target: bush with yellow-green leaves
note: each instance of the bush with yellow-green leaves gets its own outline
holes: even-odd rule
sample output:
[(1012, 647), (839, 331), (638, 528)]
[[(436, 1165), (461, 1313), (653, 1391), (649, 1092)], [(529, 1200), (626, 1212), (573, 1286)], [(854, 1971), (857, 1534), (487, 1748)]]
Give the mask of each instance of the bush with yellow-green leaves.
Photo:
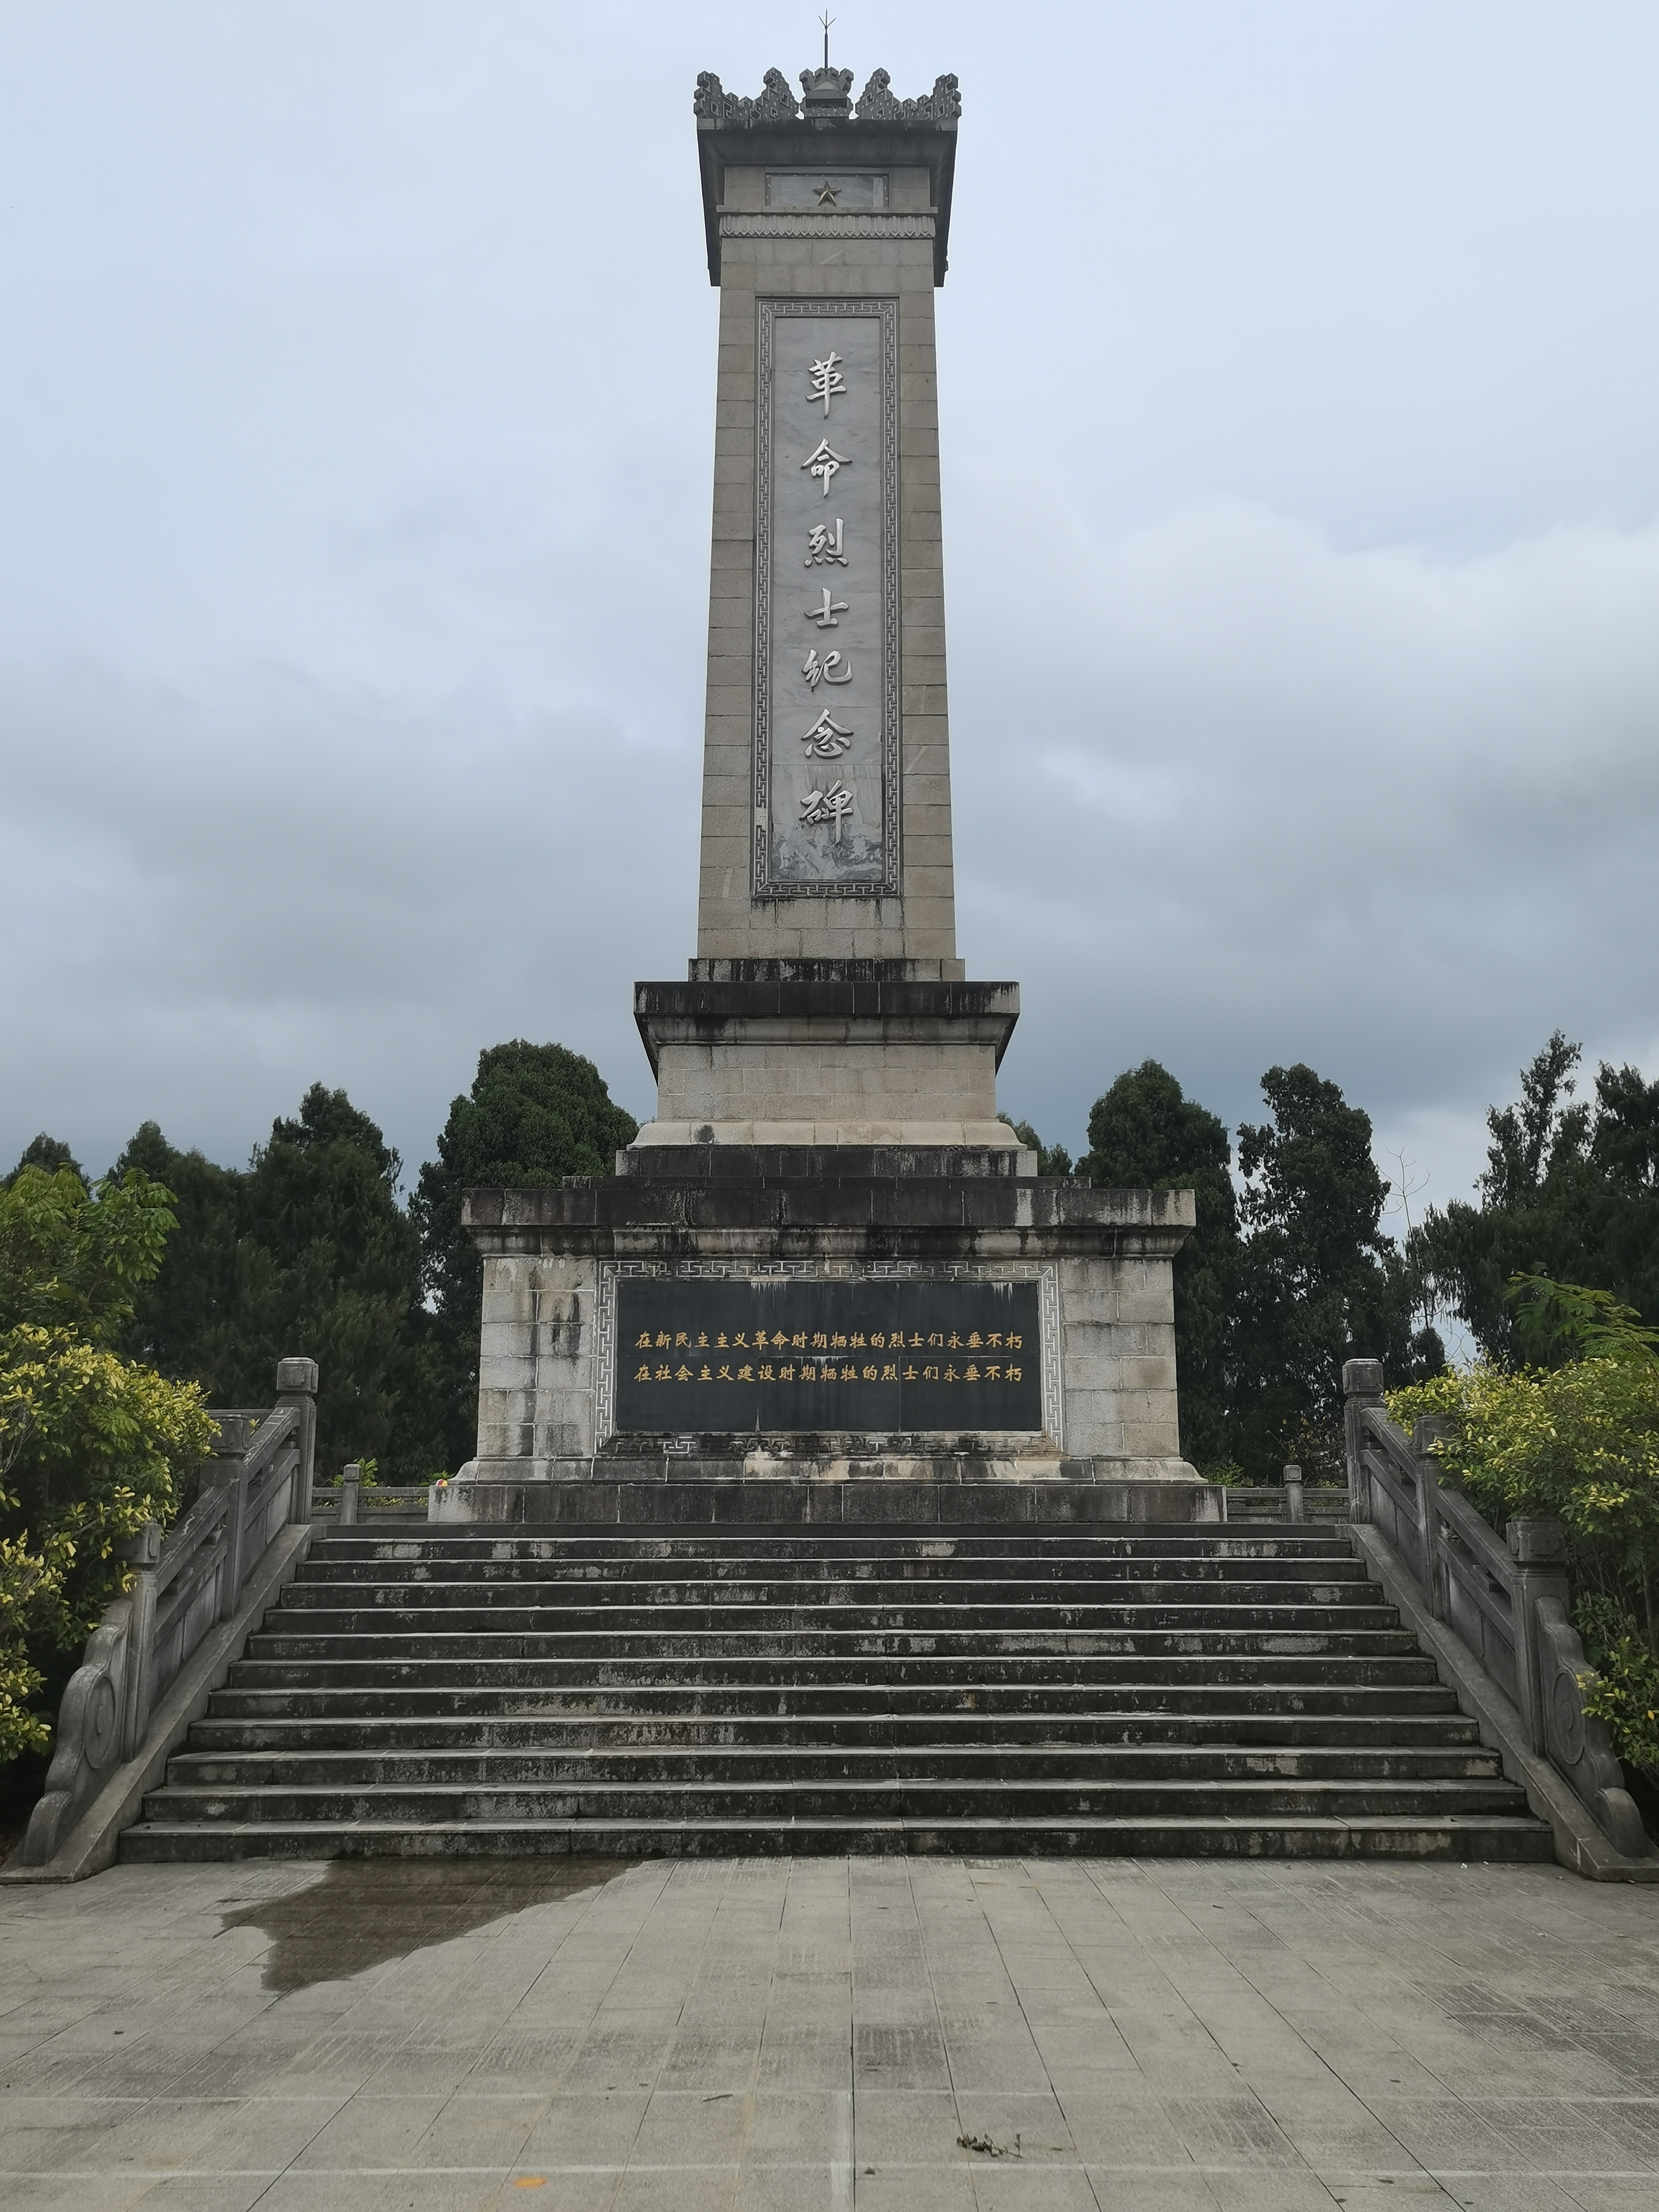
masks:
[(128, 1576), (116, 1547), (148, 1520), (171, 1521), (185, 1480), (207, 1455), (215, 1431), (197, 1385), (173, 1382), (111, 1348), (137, 1287), (155, 1277), (173, 1218), (168, 1191), (137, 1170), (89, 1191), (72, 1169), (51, 1173), (31, 1164), (0, 1189), (0, 1762), (49, 1743), (50, 1719), (35, 1707), (50, 1654), (77, 1647)]
[(1567, 1354), (1565, 1364), (1507, 1370), (1483, 1363), (1388, 1394), (1390, 1415), (1406, 1427), (1425, 1413), (1449, 1416), (1453, 1431), (1434, 1448), (1447, 1474), (1498, 1528), (1510, 1517), (1553, 1514), (1568, 1529), (1577, 1622), (1599, 1680), (1588, 1706), (1607, 1722), (1621, 1759), (1659, 1775), (1659, 1632), (1656, 1632), (1655, 1577), (1659, 1564), (1659, 1335), (1607, 1295), (1529, 1275), (1512, 1284), (1522, 1340), (1541, 1356)]

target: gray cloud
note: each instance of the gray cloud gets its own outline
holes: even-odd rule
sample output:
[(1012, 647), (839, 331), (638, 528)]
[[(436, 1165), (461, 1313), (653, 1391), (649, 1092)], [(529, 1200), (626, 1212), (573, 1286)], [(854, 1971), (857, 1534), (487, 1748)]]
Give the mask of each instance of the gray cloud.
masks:
[[(0, 16), (0, 285), (8, 301), (7, 407), (0, 417), (0, 1157), (46, 1125), (100, 1166), (142, 1117), (235, 1159), (315, 1077), (345, 1084), (417, 1163), (483, 1044), (526, 1033), (590, 1051), (635, 1113), (651, 1110), (628, 988), (692, 950), (714, 314), (702, 264), (688, 88), (702, 65), (748, 89), (783, 52), (769, 8), (577, 9), (503, 0), (462, 16), (419, 0), (230, 12), (196, 0), (131, 11), (75, 3)], [(962, 940), (975, 972), (1018, 976), (1027, 1011), (1005, 1071), (1004, 1102), (1068, 1142), (1116, 1070), (1152, 1053), (1234, 1121), (1269, 1062), (1305, 1057), (1345, 1085), (1446, 1195), (1479, 1166), (1481, 1109), (1558, 1022), (1599, 1052), (1659, 1064), (1654, 968), (1659, 308), (1647, 276), (1659, 159), (1647, 112), (1659, 27), (1635, 0), (1582, 21), (1503, 3), (1338, 10), (1291, 1), (1272, 11), (1056, 6), (1012, 25), (1004, 9), (895, 5), (836, 34), (905, 89), (954, 68), (968, 94), (941, 359)]]

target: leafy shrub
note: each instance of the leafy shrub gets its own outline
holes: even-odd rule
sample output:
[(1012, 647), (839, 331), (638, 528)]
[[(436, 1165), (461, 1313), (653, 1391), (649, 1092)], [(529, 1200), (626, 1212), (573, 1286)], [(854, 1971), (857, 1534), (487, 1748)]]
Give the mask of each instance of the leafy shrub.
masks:
[(206, 1455), (215, 1431), (197, 1385), (173, 1383), (111, 1349), (111, 1341), (131, 1314), (133, 1291), (155, 1274), (172, 1220), (167, 1191), (136, 1171), (89, 1192), (76, 1173), (25, 1165), (0, 1193), (0, 1763), (47, 1746), (50, 1723), (33, 1705), (46, 1682), (49, 1655), (77, 1648), (127, 1577), (117, 1546), (149, 1520), (170, 1521), (178, 1507), (179, 1483)]
[(1486, 1362), (1389, 1393), (1389, 1414), (1404, 1426), (1429, 1413), (1450, 1417), (1451, 1431), (1433, 1448), (1445, 1470), (1496, 1528), (1516, 1516), (1555, 1515), (1568, 1529), (1577, 1620), (1590, 1660), (1601, 1676), (1589, 1708), (1607, 1720), (1620, 1757), (1644, 1769), (1659, 1772), (1659, 1645), (1654, 1609), (1654, 1565), (1659, 1556), (1659, 1363), (1655, 1334), (1608, 1295), (1532, 1275), (1511, 1282), (1516, 1340), (1538, 1352), (1566, 1350), (1567, 1364), (1507, 1370)]

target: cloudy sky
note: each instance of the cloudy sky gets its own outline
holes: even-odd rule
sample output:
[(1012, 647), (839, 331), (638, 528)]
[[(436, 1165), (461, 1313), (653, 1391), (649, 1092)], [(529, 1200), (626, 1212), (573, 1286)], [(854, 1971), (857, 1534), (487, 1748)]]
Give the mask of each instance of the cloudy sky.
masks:
[[(347, 1087), (416, 1164), (487, 1043), (520, 1034), (580, 1048), (641, 1117), (653, 1093), (629, 1012), (634, 978), (682, 974), (693, 939), (715, 311), (703, 264), (690, 98), (700, 67), (742, 91), (812, 58), (811, 8), (503, 0), (0, 0), (0, 1166), (44, 1126), (100, 1170), (142, 1118), (234, 1163), (315, 1078)], [(1003, 1072), (1003, 1105), (1075, 1147), (1091, 1100), (1122, 1067), (1154, 1054), (1231, 1122), (1255, 1114), (1261, 1070), (1300, 1057), (1340, 1083), (1442, 1198), (1479, 1168), (1482, 1114), (1553, 1027), (1659, 1073), (1659, 14), (1648, 1), (1101, 0), (1031, 7), (845, 3), (835, 56), (909, 93), (955, 70), (965, 100), (940, 347), (961, 942), (971, 974), (1020, 980), (1026, 1012)]]

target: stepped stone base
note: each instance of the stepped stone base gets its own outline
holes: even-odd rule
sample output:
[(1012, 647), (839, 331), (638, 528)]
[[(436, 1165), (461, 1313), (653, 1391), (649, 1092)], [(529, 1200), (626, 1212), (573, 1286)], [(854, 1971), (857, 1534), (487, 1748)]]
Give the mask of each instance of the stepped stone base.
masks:
[(452, 1525), (666, 1526), (770, 1524), (841, 1528), (1004, 1526), (1011, 1528), (1149, 1522), (1187, 1524), (1221, 1520), (1219, 1488), (1193, 1478), (1182, 1462), (1144, 1462), (1127, 1478), (1112, 1463), (1057, 1462), (1050, 1480), (1029, 1480), (1029, 1469), (982, 1460), (778, 1461), (734, 1475), (730, 1461), (700, 1461), (664, 1455), (647, 1460), (579, 1463), (551, 1480), (526, 1482), (507, 1464), (477, 1462), (476, 1477), (452, 1484), (433, 1510), (433, 1520)]
[[(1140, 1525), (1126, 1528), (862, 1529), (760, 1527), (336, 1531), (317, 1543), (121, 1841), (124, 1861), (385, 1856), (939, 1851), (1549, 1860), (1554, 1844), (1336, 1530)], [(1087, 1496), (1091, 1485), (1054, 1483), (1044, 1494)]]
[[(1030, 1174), (1030, 1155), (1016, 1147), (744, 1146), (709, 1142), (625, 1152), (613, 1177), (569, 1178), (559, 1188), (472, 1189), (465, 1219), (484, 1261), (477, 1460), (446, 1510), (452, 1517), (586, 1518), (571, 1504), (486, 1507), (478, 1487), (599, 1486), (605, 1518), (642, 1486), (775, 1484), (762, 1520), (1194, 1519), (1212, 1518), (1198, 1473), (1180, 1455), (1171, 1265), (1194, 1219), (1191, 1192), (1111, 1190)], [(843, 1294), (915, 1301), (908, 1346), (961, 1345), (963, 1362), (987, 1358), (978, 1330), (1008, 1323), (967, 1318), (974, 1298), (1018, 1300), (1019, 1398), (968, 1395), (969, 1374), (961, 1397), (915, 1402), (894, 1392), (766, 1400), (681, 1394), (629, 1399), (632, 1386), (668, 1379), (634, 1370), (645, 1346), (687, 1346), (679, 1361), (742, 1368), (749, 1310), (775, 1292), (827, 1304)], [(642, 1331), (646, 1298), (682, 1302), (678, 1337)], [(860, 1481), (884, 1493), (869, 1508), (817, 1501)], [(1098, 1494), (1067, 1507), (1031, 1504), (1030, 1489)], [(771, 1346), (842, 1345), (844, 1337), (778, 1334)], [(1157, 1493), (1138, 1505), (1117, 1494), (1140, 1483)], [(908, 1353), (927, 1384), (929, 1353)], [(727, 1517), (705, 1501), (689, 1517)], [(875, 1334), (863, 1375), (877, 1379)], [(797, 1316), (792, 1329), (840, 1327)], [(642, 1519), (669, 1511), (652, 1498)]]

